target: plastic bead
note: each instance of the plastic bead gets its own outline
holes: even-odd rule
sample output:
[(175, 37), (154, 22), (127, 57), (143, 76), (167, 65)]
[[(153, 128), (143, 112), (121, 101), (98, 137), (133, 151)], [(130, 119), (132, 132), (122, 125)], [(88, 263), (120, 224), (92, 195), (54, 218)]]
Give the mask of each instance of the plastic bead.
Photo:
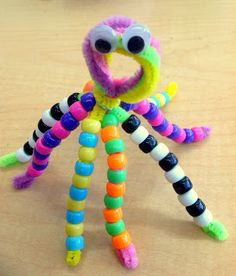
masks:
[(28, 166), (27, 170), (27, 174), (33, 177), (37, 177), (40, 176), (43, 172), (43, 170), (38, 170), (33, 167), (32, 163)]
[(41, 171), (46, 169), (48, 165), (48, 162), (44, 163), (46, 164), (39, 165), (34, 162), (31, 163), (33, 164), (31, 164), (34, 169), (38, 171)]
[(50, 113), (53, 118), (54, 119), (58, 121), (59, 120), (60, 120), (63, 115), (63, 113), (60, 109), (59, 104), (58, 102), (57, 104), (53, 105), (50, 110)]
[(174, 183), (182, 179), (185, 175), (183, 169), (178, 165), (176, 165), (173, 169), (165, 173), (165, 176), (167, 180), (171, 183)]
[(207, 226), (213, 221), (213, 217), (210, 211), (206, 208), (204, 212), (199, 216), (193, 218), (195, 224), (196, 223), (198, 226), (203, 227)]
[(114, 183), (120, 183), (125, 181), (126, 179), (126, 170), (112, 170), (108, 169), (107, 175), (109, 182)]
[(99, 133), (101, 127), (101, 123), (99, 121), (92, 119), (86, 118), (88, 119), (83, 120), (81, 126), (83, 131), (86, 132), (95, 134)]
[(132, 141), (136, 143), (136, 144), (140, 144), (147, 138), (149, 134), (147, 130), (147, 129), (142, 126), (139, 126), (131, 135), (130, 137)]
[(189, 206), (193, 204), (197, 201), (198, 197), (198, 196), (194, 189), (192, 189), (187, 192), (181, 195), (178, 195), (178, 198), (179, 202), (185, 206)]
[(66, 130), (71, 131), (77, 128), (79, 124), (79, 121), (75, 119), (71, 113), (69, 112), (67, 113), (65, 113), (61, 118), (61, 123), (62, 125)]
[(143, 116), (145, 119), (150, 120), (154, 119), (157, 115), (158, 113), (158, 109), (155, 104), (151, 103), (150, 102), (150, 107), (149, 111), (145, 114)]
[(52, 128), (52, 130), (51, 128), (53, 134), (58, 138), (60, 139), (64, 139), (69, 136), (71, 132), (65, 129), (59, 120)]
[(174, 153), (173, 155), (173, 153), (171, 153), (171, 152), (167, 154), (163, 159), (159, 161), (159, 166), (165, 171), (169, 171), (175, 167), (178, 163), (178, 160)]
[(123, 182), (124, 183), (115, 184), (108, 182), (106, 186), (106, 189), (109, 196), (114, 197), (119, 197), (124, 195), (125, 191), (125, 183)]
[(191, 205), (186, 207), (187, 212), (193, 217), (196, 217), (200, 215), (204, 212), (206, 208), (205, 204), (200, 200), (202, 199), (198, 199), (195, 203)]
[(30, 146), (30, 147), (34, 148), (36, 144), (36, 143), (33, 138), (34, 137), (30, 137), (28, 141), (28, 142)]
[(67, 217), (67, 222), (73, 224), (78, 224), (84, 221), (84, 211), (75, 212), (68, 210), (67, 209), (66, 219)]
[(44, 160), (49, 159), (47, 158), (51, 155), (49, 154), (45, 154), (47, 155), (40, 154), (35, 148), (34, 150), (34, 155), (37, 159)]
[(92, 93), (87, 93), (83, 94), (80, 98), (80, 100), (83, 106), (87, 112), (91, 111), (95, 105), (96, 101)]
[(174, 183), (173, 182), (173, 187), (176, 193), (179, 194), (183, 194), (187, 192), (191, 189), (192, 189), (192, 183), (190, 179), (186, 176), (185, 177)]
[(107, 222), (112, 223), (114, 223), (121, 219), (122, 219), (123, 213), (121, 208), (116, 208), (118, 209), (104, 209), (103, 215), (104, 213), (104, 218), (105, 218)]
[(74, 224), (68, 223), (66, 225), (66, 234), (69, 236), (79, 236), (83, 234), (84, 230), (84, 224), (82, 223), (78, 224)]
[(105, 149), (107, 154), (111, 154), (119, 152), (123, 152), (125, 149), (124, 143), (123, 140), (119, 139), (115, 139), (111, 140), (105, 143)]
[(71, 251), (78, 250), (82, 250), (84, 247), (84, 240), (83, 236), (80, 236), (76, 237), (67, 237), (66, 242), (66, 246), (67, 250), (73, 250)]
[(139, 127), (141, 123), (138, 117), (134, 115), (131, 115), (126, 121), (122, 123), (122, 127), (125, 131), (125, 132), (129, 133), (129, 134), (134, 132)]
[(46, 146), (52, 148), (56, 147), (61, 143), (61, 139), (60, 139), (55, 136), (51, 130), (49, 130), (43, 135), (42, 139), (42, 143)]
[(80, 201), (84, 200), (87, 196), (88, 192), (88, 189), (86, 188), (79, 188), (75, 187), (72, 185), (71, 185), (69, 193), (71, 198), (74, 200)]
[(115, 139), (120, 138), (120, 136), (118, 128), (115, 126), (108, 126), (104, 128), (101, 131), (101, 137), (103, 142), (105, 143), (111, 140)]
[(125, 231), (120, 234), (112, 237), (112, 242), (113, 246), (117, 249), (121, 249), (125, 248), (129, 246), (131, 242), (131, 238), (128, 232), (126, 231)]
[(69, 111), (69, 107), (67, 102), (68, 98), (66, 96), (59, 104), (60, 110), (64, 113), (65, 113)]
[(117, 126), (119, 125), (119, 121), (116, 116), (115, 116), (112, 114), (108, 114), (110, 113), (106, 114), (105, 114), (101, 124), (102, 128), (107, 127), (105, 126), (110, 126), (112, 125)]
[(72, 182), (75, 187), (80, 188), (88, 188), (91, 182), (91, 176), (83, 176), (76, 174), (74, 174), (73, 177)]
[(76, 102), (72, 104), (69, 109), (71, 113), (76, 120), (81, 121), (88, 116), (88, 113), (84, 108), (80, 102)]
[(109, 195), (105, 195), (104, 200), (104, 202), (107, 208), (112, 209), (116, 209), (121, 207), (123, 203), (123, 197), (110, 197)]
[(83, 162), (93, 162), (96, 158), (97, 152), (96, 148), (92, 148), (86, 147), (81, 146), (79, 150), (79, 159)]
[(93, 87), (94, 87), (93, 81), (89, 80), (91, 81), (88, 81), (85, 85), (83, 89), (83, 92), (89, 92), (93, 91)]
[(143, 142), (139, 144), (139, 148), (145, 153), (149, 153), (150, 152), (155, 148), (157, 144), (157, 140), (151, 135), (148, 135), (148, 136)]
[(127, 164), (127, 159), (124, 153), (115, 153), (113, 154), (108, 156), (107, 160), (109, 168), (115, 170), (119, 170), (124, 168)]
[(72, 211), (76, 211), (75, 212), (83, 210), (85, 207), (85, 200), (81, 201), (77, 201), (72, 199), (69, 197), (67, 200), (67, 209)]
[(80, 93), (76, 92), (72, 94), (68, 97), (67, 103), (69, 107), (70, 106), (76, 102), (79, 101), (78, 96), (79, 98), (79, 94)]
[(84, 132), (80, 133), (79, 139), (79, 143), (83, 146), (90, 147), (96, 147), (96, 146), (98, 142), (98, 136), (95, 134), (93, 133)]
[(168, 147), (164, 144), (163, 143), (159, 143), (150, 153), (151, 157), (156, 161), (160, 161), (161, 160), (166, 156), (168, 155), (169, 151)]
[(31, 159), (31, 155), (26, 154), (23, 149), (24, 148), (19, 148), (16, 152), (16, 156), (17, 160), (23, 163), (27, 162)]
[(32, 136), (35, 142), (37, 142), (37, 141), (39, 138), (36, 133), (36, 131), (35, 129)]
[(42, 155), (46, 155), (51, 153), (53, 149), (48, 147), (44, 145), (43, 146), (42, 139), (41, 137), (40, 140), (39, 138), (36, 144), (36, 147), (35, 147), (38, 152)]
[(139, 103), (135, 109), (135, 112), (141, 115), (142, 115), (148, 112), (150, 108), (150, 104), (148, 100), (144, 99), (146, 100), (144, 100)]
[(84, 176), (88, 176), (92, 174), (94, 169), (94, 167), (93, 163), (84, 163), (80, 161), (77, 161), (75, 165), (75, 172), (80, 175)]
[(29, 144), (29, 142), (26, 142), (23, 147), (25, 153), (29, 155), (32, 155), (33, 153), (33, 149)]
[(120, 220), (116, 222), (111, 224), (112, 223), (107, 223), (105, 224), (106, 230), (108, 233), (109, 234), (113, 236), (117, 235), (123, 232), (124, 232), (125, 228), (125, 225), (123, 220)]
[(41, 118), (38, 123), (38, 129), (43, 133), (44, 133), (52, 127), (47, 126), (42, 120)]
[(49, 109), (45, 111), (42, 116), (42, 120), (44, 123), (45, 124), (51, 127), (58, 121), (56, 120), (51, 116), (50, 109)]

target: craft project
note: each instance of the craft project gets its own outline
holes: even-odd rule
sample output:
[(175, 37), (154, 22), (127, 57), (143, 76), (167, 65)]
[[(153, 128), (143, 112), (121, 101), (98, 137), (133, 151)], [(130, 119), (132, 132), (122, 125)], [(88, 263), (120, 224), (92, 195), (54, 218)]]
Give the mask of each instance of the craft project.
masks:
[[(200, 228), (211, 237), (217, 240), (225, 240), (228, 235), (226, 230), (222, 224), (214, 219), (211, 213), (206, 207), (193, 188), (192, 183), (181, 167), (175, 154), (171, 152), (165, 144), (156, 140), (141, 123), (140, 119), (130, 111), (144, 117), (156, 132), (178, 143), (189, 143), (202, 141), (210, 134), (210, 128), (204, 127), (182, 128), (168, 121), (160, 109), (164, 105), (168, 104), (176, 92), (177, 87), (175, 83), (170, 83), (164, 92), (153, 95), (159, 81), (160, 61), (160, 52), (159, 41), (152, 36), (148, 28), (128, 18), (120, 16), (114, 16), (100, 23), (89, 32), (83, 43), (83, 52), (92, 80), (86, 84), (82, 93), (74, 93), (53, 106), (43, 113), (36, 129), (25, 145), (14, 152), (0, 158), (0, 167), (7, 167), (19, 163), (30, 162), (26, 172), (14, 178), (14, 185), (16, 189), (29, 188), (44, 172), (48, 165), (50, 156), (54, 148), (60, 145), (61, 141), (66, 138), (81, 124), (82, 131), (79, 137), (80, 146), (67, 202), (66, 225), (66, 247), (67, 253), (66, 260), (68, 264), (74, 266), (79, 263), (84, 244), (84, 208), (96, 156), (96, 148), (99, 132), (105, 145), (108, 166), (104, 213), (106, 230), (111, 237), (112, 243), (122, 264), (128, 268), (135, 268), (138, 263), (135, 246), (130, 235), (125, 226), (122, 213), (123, 197), (125, 192), (126, 170), (127, 161), (124, 142), (120, 136), (119, 129), (119, 123), (125, 132), (129, 134), (132, 141), (137, 144), (139, 149), (152, 158), (161, 167), (168, 182), (170, 182), (178, 196), (179, 201)], [(114, 52), (130, 57), (140, 64), (140, 69), (132, 76), (119, 79), (113, 77), (109, 67)]]

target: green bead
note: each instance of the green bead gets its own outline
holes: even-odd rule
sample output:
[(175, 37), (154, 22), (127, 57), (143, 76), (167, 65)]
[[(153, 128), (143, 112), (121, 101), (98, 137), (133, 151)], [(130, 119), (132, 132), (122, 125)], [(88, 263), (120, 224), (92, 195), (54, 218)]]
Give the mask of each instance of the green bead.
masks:
[(123, 140), (119, 139), (114, 139), (112, 140), (111, 140), (105, 143), (105, 147), (107, 154), (111, 154), (120, 152), (124, 152), (124, 144)]
[(116, 183), (120, 183), (125, 181), (126, 179), (126, 170), (114, 170), (108, 169), (107, 176), (107, 177), (109, 181), (110, 182), (115, 184)]
[(101, 125), (103, 129), (104, 127), (113, 125), (118, 126), (119, 122), (118, 118), (115, 115), (111, 114), (106, 114), (104, 115)]
[(120, 208), (122, 206), (123, 202), (123, 197), (112, 197), (106, 194), (104, 198), (104, 202), (107, 208), (112, 209)]
[(125, 225), (123, 220), (120, 220), (114, 223), (106, 223), (105, 225), (107, 233), (111, 235), (112, 236), (118, 235), (118, 234), (122, 233), (125, 229)]

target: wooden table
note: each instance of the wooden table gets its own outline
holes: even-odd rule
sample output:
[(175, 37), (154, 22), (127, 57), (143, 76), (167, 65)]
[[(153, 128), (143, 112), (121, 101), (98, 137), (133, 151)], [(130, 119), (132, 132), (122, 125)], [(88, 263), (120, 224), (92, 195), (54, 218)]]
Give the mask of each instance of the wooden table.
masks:
[[(177, 202), (175, 193), (165, 179), (162, 172), (150, 157), (143, 155), (123, 132), (123, 137), (127, 143), (128, 169), (127, 193), (124, 206), (125, 219), (137, 248), (140, 259), (140, 265), (131, 275), (236, 275), (235, 257), (236, 253), (236, 202), (236, 175), (235, 171), (236, 161), (236, 100), (236, 1), (154, 1), (67, 0), (49, 1), (12, 0), (6, 1), (0, 0), (0, 155), (14, 150), (23, 144), (30, 135), (43, 111), (75, 90), (81, 90), (89, 75), (81, 51), (81, 45), (88, 30), (102, 19), (115, 14), (122, 14), (132, 17), (149, 26), (153, 34), (161, 39), (162, 45), (162, 76), (159, 91), (170, 81), (178, 81), (180, 89), (172, 103), (163, 110), (168, 118), (184, 127), (198, 125), (210, 125), (212, 129), (212, 136), (202, 143), (189, 145), (177, 145), (159, 136), (178, 156), (184, 169), (194, 182), (196, 190), (216, 217), (226, 225), (231, 237), (227, 242), (221, 243), (212, 240), (194, 225), (182, 206)], [(87, 203), (86, 220), (86, 247), (80, 265), (74, 269), (68, 268), (64, 260), (64, 232), (66, 200), (75, 161), (77, 156), (77, 138), (79, 130), (53, 153), (51, 164), (47, 171), (32, 188), (24, 191), (16, 191), (12, 188), (11, 179), (14, 175), (23, 172), (26, 166), (22, 165), (0, 172), (0, 276), (73, 275), (125, 275), (129, 273), (119, 264), (111, 247), (110, 240), (104, 229), (104, 221), (102, 213), (106, 178), (106, 158), (101, 141), (93, 181)], [(113, 70), (118, 74), (130, 73), (136, 66), (128, 61), (116, 59)]]

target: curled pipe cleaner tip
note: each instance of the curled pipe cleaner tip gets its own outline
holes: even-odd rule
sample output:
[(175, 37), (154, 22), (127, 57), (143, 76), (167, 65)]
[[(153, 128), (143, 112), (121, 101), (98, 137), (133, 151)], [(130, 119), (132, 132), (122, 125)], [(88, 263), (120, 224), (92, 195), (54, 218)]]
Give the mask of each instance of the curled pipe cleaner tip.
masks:
[(209, 136), (211, 133), (211, 128), (209, 127), (203, 127), (203, 129), (205, 137)]
[(27, 174), (28, 173), (22, 173), (24, 174), (19, 175), (15, 177), (14, 176), (13, 183), (15, 188), (18, 189), (22, 189), (30, 187), (33, 183), (35, 179), (35, 177), (33, 177)]
[(15, 152), (11, 153), (5, 155), (1, 157), (0, 158), (0, 168), (4, 168), (8, 167), (13, 166), (19, 163), (19, 161), (17, 160)]
[(211, 237), (217, 240), (222, 241), (226, 240), (228, 237), (228, 233), (224, 226), (219, 222), (215, 220), (210, 223), (210, 224), (205, 227), (203, 227), (203, 231), (209, 235)]
[(117, 254), (121, 262), (125, 267), (129, 269), (133, 269), (137, 267), (138, 265), (138, 260), (135, 247), (132, 243), (129, 246), (123, 249), (121, 249), (117, 250)]

